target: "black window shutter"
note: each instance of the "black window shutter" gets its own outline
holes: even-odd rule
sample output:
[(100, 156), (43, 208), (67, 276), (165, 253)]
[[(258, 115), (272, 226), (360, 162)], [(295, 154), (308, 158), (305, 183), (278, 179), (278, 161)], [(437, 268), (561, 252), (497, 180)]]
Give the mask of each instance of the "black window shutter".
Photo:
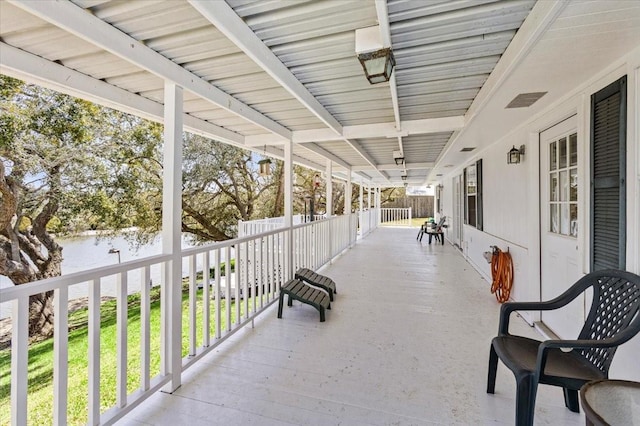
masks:
[(477, 187), (476, 208), (477, 215), (476, 226), (478, 230), (483, 230), (483, 196), (482, 159), (479, 159), (476, 164)]
[(626, 269), (626, 187), (625, 183), (626, 173), (626, 76), (591, 96), (591, 271), (609, 268)]
[(467, 178), (467, 174), (466, 167), (463, 171), (464, 195), (464, 224), (468, 224), (469, 223), (468, 218), (468, 196), (467, 191), (468, 185)]

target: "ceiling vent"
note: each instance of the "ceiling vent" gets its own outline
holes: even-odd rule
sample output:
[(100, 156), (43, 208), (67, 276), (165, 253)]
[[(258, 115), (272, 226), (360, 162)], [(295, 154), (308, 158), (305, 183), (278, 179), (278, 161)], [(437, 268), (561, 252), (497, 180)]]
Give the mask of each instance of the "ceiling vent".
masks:
[(470, 152), (474, 150), (476, 148), (474, 147), (465, 147), (461, 149), (460, 152)]
[(522, 93), (516, 96), (506, 107), (506, 109), (521, 108), (529, 107), (537, 101), (542, 97), (549, 92), (534, 92), (530, 93)]

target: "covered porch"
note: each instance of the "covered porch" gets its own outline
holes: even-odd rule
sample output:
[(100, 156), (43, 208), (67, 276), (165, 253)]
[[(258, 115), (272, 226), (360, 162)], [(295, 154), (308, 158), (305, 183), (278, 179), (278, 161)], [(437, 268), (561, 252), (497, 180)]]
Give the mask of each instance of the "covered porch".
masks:
[[(245, 327), (184, 373), (182, 386), (172, 394), (156, 393), (117, 423), (125, 425), (286, 424), (348, 425), (429, 424), (513, 424), (515, 381), (506, 368), (500, 367), (495, 396), (485, 393), (489, 341), (497, 332), (499, 305), (489, 291), (489, 285), (453, 246), (422, 243), (415, 241), (416, 229), (379, 227), (320, 271), (336, 281), (339, 292), (325, 323), (319, 323), (317, 310), (294, 301), (293, 308), (285, 308), (282, 319), (276, 318), (277, 306), (273, 305), (256, 319), (254, 327)], [(565, 409), (561, 389), (541, 385), (536, 410), (536, 424), (583, 425), (583, 416)], [(537, 333), (521, 319), (513, 319), (513, 331), (534, 337)]]
[[(635, 1), (328, 1), (133, 1), (99, 0), (0, 1), (0, 73), (164, 124), (161, 255), (26, 284), (0, 292), (0, 302), (12, 302), (11, 423), (30, 424), (29, 388), (28, 297), (53, 290), (56, 306), (51, 424), (65, 424), (73, 390), (68, 378), (81, 374), (68, 368), (68, 288), (86, 285), (89, 303), (86, 384), (80, 391), (87, 424), (408, 424), (513, 424), (515, 382), (501, 365), (495, 395), (485, 394), (489, 339), (497, 333), (498, 304), (489, 292), (488, 267), (483, 254), (492, 245), (511, 250), (515, 262), (513, 301), (546, 300), (600, 265), (593, 262), (598, 228), (614, 229), (615, 257), (608, 266), (640, 272), (640, 151), (638, 143), (640, 84), (640, 8)], [(189, 249), (180, 246), (184, 131), (283, 161), (283, 226), (258, 234)], [(381, 188), (430, 185), (436, 188), (436, 217), (447, 217), (446, 245), (417, 243), (415, 229), (377, 228)], [(601, 148), (618, 160), (619, 198), (601, 204), (619, 214), (606, 223), (592, 213), (596, 193), (591, 190), (595, 113), (590, 100), (618, 81), (614, 145)], [(299, 266), (317, 270), (334, 278), (339, 292), (325, 323), (318, 322), (317, 311), (297, 303), (276, 319), (278, 290)], [(328, 202), (334, 181), (345, 185), (344, 216), (334, 216), (330, 201), (326, 219), (307, 224), (294, 224), (293, 164), (313, 169), (325, 180)], [(112, 402), (103, 403), (101, 344), (101, 290), (108, 279), (117, 285), (117, 333)], [(156, 347), (149, 330), (151, 300), (148, 286), (140, 286), (140, 332), (128, 329), (127, 293), (134, 275), (142, 283), (161, 283), (161, 343)], [(360, 61), (362, 34), (375, 34), (375, 52), (392, 49), (396, 66), (385, 82), (370, 85)], [(565, 409), (560, 390), (541, 386), (536, 405), (536, 424), (582, 424), (582, 417)], [(638, 336), (619, 351), (610, 376), (638, 381)], [(584, 321), (584, 309), (577, 309), (568, 320), (533, 314), (527, 322), (576, 326)], [(358, 221), (351, 201), (352, 185), (359, 186), (359, 215), (370, 219)], [(535, 330), (519, 319), (511, 324), (519, 332), (535, 337)], [(569, 127), (552, 135), (544, 132), (564, 123)], [(510, 150), (518, 151), (518, 162), (505, 161)], [(204, 286), (205, 270), (216, 281)], [(559, 337), (575, 337), (559, 327)], [(140, 366), (131, 373), (131, 358)]]

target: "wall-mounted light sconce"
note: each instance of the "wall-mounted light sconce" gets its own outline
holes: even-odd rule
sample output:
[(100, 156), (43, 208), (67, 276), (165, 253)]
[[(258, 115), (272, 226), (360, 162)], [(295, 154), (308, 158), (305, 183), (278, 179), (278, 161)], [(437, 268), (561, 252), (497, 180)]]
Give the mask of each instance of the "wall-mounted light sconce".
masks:
[(393, 151), (393, 157), (396, 165), (403, 165), (405, 160), (402, 151), (397, 150), (399, 151)]
[(320, 186), (320, 182), (321, 180), (319, 174), (315, 174), (313, 180), (313, 184), (314, 188), (318, 188)]
[(370, 27), (357, 29), (355, 33), (355, 51), (370, 84), (375, 84), (389, 81), (395, 64), (395, 59), (390, 47), (383, 44), (380, 26), (376, 25)]
[(525, 145), (521, 145), (519, 149), (515, 148), (515, 146), (508, 152), (507, 157), (507, 163), (510, 164), (516, 164), (520, 163), (523, 159), (525, 152)]
[(406, 174), (402, 174), (404, 175), (401, 175), (401, 179), (404, 181), (408, 180), (407, 179), (407, 175)]

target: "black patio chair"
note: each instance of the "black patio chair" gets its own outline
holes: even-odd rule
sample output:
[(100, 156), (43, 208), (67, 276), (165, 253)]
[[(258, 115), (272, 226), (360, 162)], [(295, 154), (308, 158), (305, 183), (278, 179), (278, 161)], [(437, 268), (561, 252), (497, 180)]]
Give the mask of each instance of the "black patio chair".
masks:
[[(516, 425), (521, 426), (533, 425), (537, 387), (539, 383), (563, 387), (565, 404), (571, 411), (579, 412), (578, 390), (589, 381), (607, 378), (609, 369), (617, 347), (631, 339), (640, 332), (640, 276), (629, 272), (614, 270), (604, 270), (591, 273), (583, 277), (564, 293), (551, 301), (524, 303), (506, 303), (502, 305), (500, 314), (499, 333), (491, 342), (488, 375), (487, 392), (493, 394), (495, 390), (496, 372), (499, 358), (514, 373), (516, 380)], [(593, 288), (593, 298), (587, 318), (577, 340), (552, 340), (540, 341), (508, 334), (510, 312), (526, 310), (540, 311), (553, 310), (566, 305), (589, 288)]]
[(438, 223), (426, 221), (424, 223), (421, 227), (417, 236), (416, 239), (421, 242), (424, 234), (427, 233), (428, 235), (428, 243), (431, 244), (433, 236), (434, 238), (435, 236), (436, 242), (441, 242), (444, 246), (444, 233), (443, 228), (448, 227), (444, 223), (446, 219), (446, 216), (442, 216), (438, 222)]

